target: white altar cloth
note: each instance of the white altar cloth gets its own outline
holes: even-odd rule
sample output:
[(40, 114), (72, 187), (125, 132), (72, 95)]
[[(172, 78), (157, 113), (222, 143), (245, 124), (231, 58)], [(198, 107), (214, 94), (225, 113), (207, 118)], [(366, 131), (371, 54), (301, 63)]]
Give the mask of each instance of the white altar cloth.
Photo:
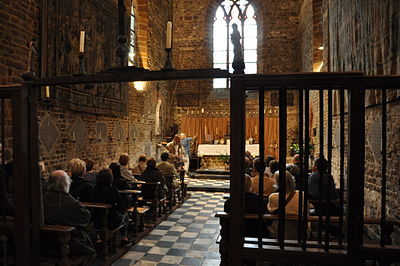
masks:
[[(199, 144), (198, 147), (198, 155), (199, 157), (203, 156), (212, 155), (230, 155), (230, 145), (214, 144)], [(250, 151), (250, 153), (254, 156), (258, 156), (259, 154), (259, 144), (247, 144), (245, 148), (245, 151)]]

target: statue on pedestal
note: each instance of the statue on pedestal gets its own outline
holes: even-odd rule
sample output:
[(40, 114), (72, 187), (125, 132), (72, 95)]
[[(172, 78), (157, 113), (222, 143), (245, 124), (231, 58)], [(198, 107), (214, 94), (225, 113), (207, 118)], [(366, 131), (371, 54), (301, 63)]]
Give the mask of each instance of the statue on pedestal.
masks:
[(244, 74), (245, 65), (244, 60), (243, 52), (241, 44), (241, 36), (239, 31), (238, 30), (238, 25), (235, 23), (232, 24), (233, 31), (231, 35), (231, 41), (233, 45), (234, 58), (233, 59), (232, 66), (234, 70), (233, 74)]

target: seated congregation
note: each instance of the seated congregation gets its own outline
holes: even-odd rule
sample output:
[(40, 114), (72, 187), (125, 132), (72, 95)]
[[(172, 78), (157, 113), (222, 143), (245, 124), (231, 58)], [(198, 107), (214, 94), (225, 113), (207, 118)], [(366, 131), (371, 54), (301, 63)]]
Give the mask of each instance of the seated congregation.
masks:
[[(161, 156), (161, 162), (157, 164), (154, 158), (141, 155), (137, 164), (133, 169), (129, 169), (129, 155), (125, 154), (120, 155), (119, 162), (113, 162), (109, 166), (97, 172), (93, 170), (94, 162), (89, 159), (82, 160), (77, 158), (70, 160), (67, 170), (56, 170), (51, 173), (42, 186), (44, 216), (44, 225), (42, 232), (41, 248), (44, 260), (57, 257), (67, 261), (78, 257), (83, 265), (88, 265), (96, 256), (107, 261), (112, 255), (127, 249), (148, 233), (170, 213), (178, 207), (178, 202), (183, 203), (185, 199), (187, 182), (184, 181), (185, 171), (181, 169), (176, 169), (173, 163), (175, 156), (165, 151)], [(52, 226), (59, 226), (59, 230), (72, 227), (67, 231), (68, 235), (62, 239), (59, 231), (55, 233)], [(69, 246), (69, 252), (64, 251)]]
[[(244, 209), (246, 214), (268, 214), (277, 214), (279, 207), (279, 173), (280, 163), (270, 155), (265, 158), (264, 165), (267, 166), (264, 170), (258, 157), (254, 159), (249, 156), (245, 156), (246, 169), (246, 173), (243, 178), (244, 188)], [(314, 200), (307, 208), (312, 210), (314, 214), (318, 214), (320, 199), (325, 202), (329, 199), (333, 200), (338, 198), (333, 178), (327, 171), (328, 167), (328, 161), (323, 158), (317, 158), (314, 162), (312, 173), (309, 173), (308, 184), (308, 198)], [(300, 193), (299, 188), (302, 184), (300, 180), (300, 169), (298, 165), (298, 155), (295, 155), (293, 159), (294, 164), (286, 165), (285, 180), (286, 187), (285, 194), (285, 215), (297, 217), (299, 214), (299, 205)], [(278, 224), (277, 220), (265, 221), (263, 235), (273, 238), (277, 238)], [(285, 224), (285, 239), (297, 239), (298, 230), (297, 221), (287, 221)], [(245, 231), (247, 235), (257, 236), (258, 230), (257, 220), (246, 221)], [(330, 203), (330, 215), (338, 215), (339, 207), (333, 203)], [(231, 208), (230, 199), (225, 202), (224, 212), (229, 213)], [(262, 194), (260, 197), (260, 172), (263, 176), (263, 181)], [(320, 209), (327, 210), (327, 206), (324, 206)], [(320, 173), (322, 173), (323, 179), (319, 178)], [(322, 179), (322, 186), (318, 185)], [(321, 197), (319, 192), (322, 188)], [(335, 230), (334, 234), (339, 233)]]

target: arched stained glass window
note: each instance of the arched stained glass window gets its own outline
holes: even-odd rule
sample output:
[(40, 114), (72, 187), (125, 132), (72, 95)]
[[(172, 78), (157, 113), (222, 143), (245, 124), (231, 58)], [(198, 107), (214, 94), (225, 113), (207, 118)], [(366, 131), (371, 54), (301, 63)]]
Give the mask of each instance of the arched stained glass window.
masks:
[(131, 8), (130, 21), (130, 35), (128, 61), (128, 66), (134, 66), (135, 64), (135, 8), (133, 4), (132, 4)]
[[(233, 49), (233, 46), (230, 40), (230, 35), (232, 32), (232, 24), (236, 23), (241, 36), (241, 41), (244, 53), (245, 71), (246, 74), (252, 74), (257, 73), (257, 24), (255, 11), (251, 3), (251, 0), (224, 0), (217, 9), (214, 19), (213, 32), (213, 64), (214, 68), (228, 69), (232, 74)], [(214, 79), (214, 88), (226, 88), (229, 82), (225, 79)]]

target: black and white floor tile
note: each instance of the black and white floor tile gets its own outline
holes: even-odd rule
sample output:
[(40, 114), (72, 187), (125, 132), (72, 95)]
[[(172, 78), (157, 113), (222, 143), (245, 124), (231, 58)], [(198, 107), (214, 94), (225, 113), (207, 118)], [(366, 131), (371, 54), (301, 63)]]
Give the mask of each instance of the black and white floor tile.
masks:
[(140, 266), (165, 265), (219, 265), (220, 261), (219, 246), (215, 243), (219, 234), (219, 220), (214, 217), (216, 212), (223, 210), (224, 201), (223, 199), (224, 193), (218, 192), (214, 193), (199, 191), (191, 192), (190, 198), (179, 208), (174, 211), (166, 220), (161, 223), (148, 235), (134, 246), (123, 257), (113, 264), (113, 266), (142, 265)]
[(215, 189), (220, 189), (221, 191), (225, 191), (229, 190), (230, 184), (230, 180), (216, 179), (202, 179), (190, 178), (190, 180), (188, 186), (188, 190), (195, 189), (208, 189), (206, 188)]

